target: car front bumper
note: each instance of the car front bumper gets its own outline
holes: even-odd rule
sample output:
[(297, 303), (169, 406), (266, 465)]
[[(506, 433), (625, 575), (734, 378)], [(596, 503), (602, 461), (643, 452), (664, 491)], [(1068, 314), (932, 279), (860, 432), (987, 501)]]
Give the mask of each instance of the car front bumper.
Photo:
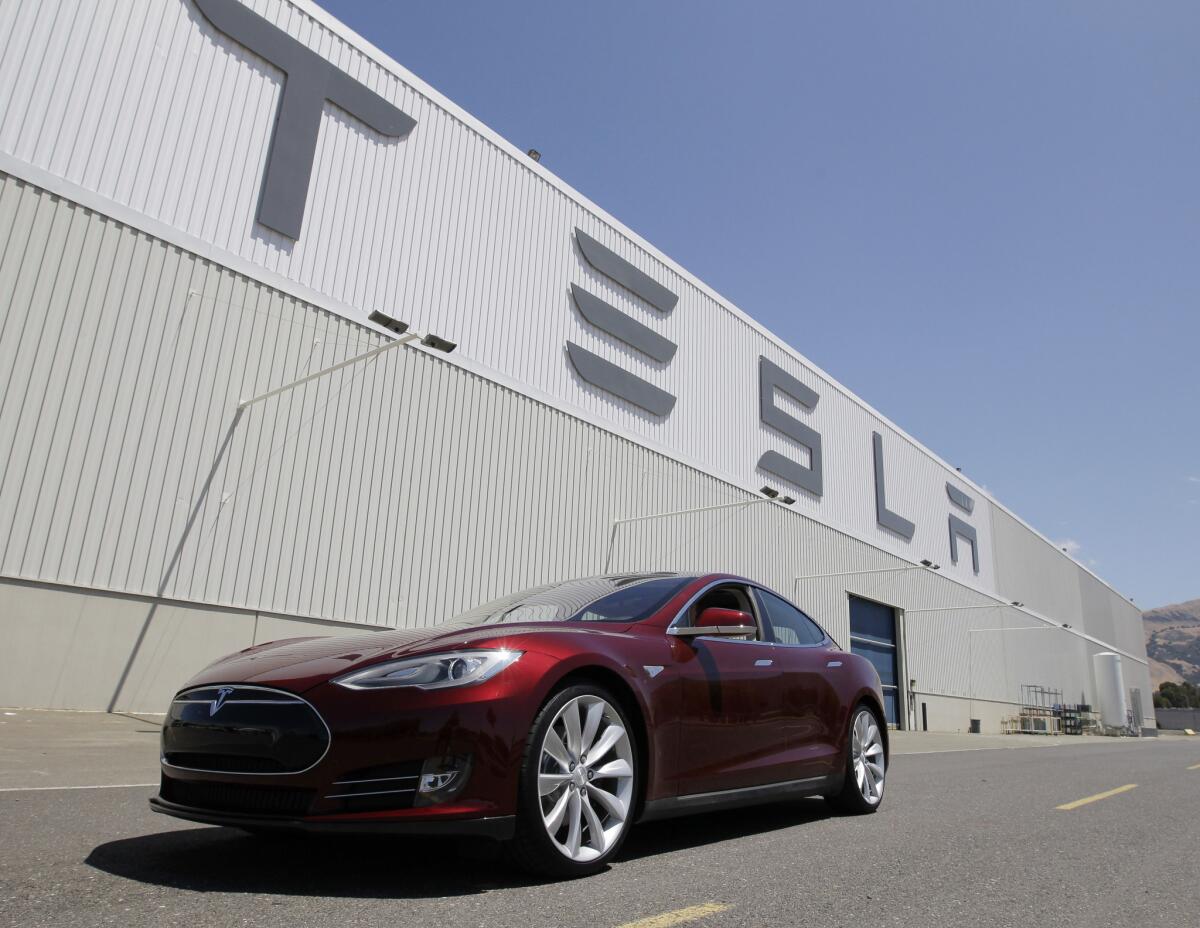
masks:
[(371, 834), (468, 836), (507, 840), (514, 835), (515, 815), (468, 817), (446, 814), (429, 815), (429, 809), (415, 810), (426, 813), (419, 817), (414, 815), (382, 817), (342, 816), (271, 817), (189, 807), (155, 796), (148, 801), (152, 811), (195, 822), (258, 831), (298, 832), (324, 834)]
[[(161, 790), (151, 804), (155, 811), (193, 821), (255, 829), (426, 834), (511, 835), (524, 737), (533, 711), (527, 692), (514, 693), (498, 680), (480, 686), (427, 693), (408, 691), (356, 692), (328, 683), (299, 694), (239, 683), (225, 685), (229, 697), (222, 705), (188, 701), (189, 688), (176, 698), (164, 727)], [(421, 777), (429, 763), (462, 771), (458, 786), (439, 794), (417, 795)], [(313, 731), (328, 730), (327, 742), (311, 744), (306, 757), (295, 748), (311, 741)], [(294, 769), (269, 770), (276, 757)], [(316, 719), (305, 728), (296, 718)], [(281, 704), (292, 714), (281, 720)]]

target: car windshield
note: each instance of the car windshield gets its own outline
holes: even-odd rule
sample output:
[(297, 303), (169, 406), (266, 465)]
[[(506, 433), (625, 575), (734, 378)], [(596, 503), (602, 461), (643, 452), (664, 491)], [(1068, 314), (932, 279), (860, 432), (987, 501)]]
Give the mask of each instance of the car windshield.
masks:
[(453, 619), (448, 625), (467, 626), (502, 623), (578, 621), (637, 622), (650, 616), (694, 578), (672, 574), (640, 574), (636, 575), (595, 577), (542, 586), (506, 596), (479, 606)]

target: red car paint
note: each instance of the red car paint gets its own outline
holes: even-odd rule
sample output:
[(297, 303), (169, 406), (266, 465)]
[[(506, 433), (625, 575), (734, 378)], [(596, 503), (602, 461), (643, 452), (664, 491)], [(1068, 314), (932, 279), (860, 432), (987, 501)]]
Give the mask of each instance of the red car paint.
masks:
[[(651, 616), (633, 624), (575, 621), (485, 625), (468, 628), (387, 631), (356, 636), (290, 640), (257, 646), (215, 662), (192, 678), (181, 692), (200, 686), (239, 684), (271, 688), (301, 696), (321, 715), (331, 734), (329, 749), (316, 765), (298, 774), (204, 773), (163, 764), (164, 777), (186, 782), (312, 789), (316, 798), (300, 823), (444, 822), (512, 816), (516, 813), (518, 775), (527, 737), (537, 711), (568, 676), (589, 675), (624, 701), (639, 738), (644, 802), (816, 777), (839, 780), (845, 767), (849, 713), (858, 702), (866, 700), (883, 716), (879, 676), (867, 660), (839, 649), (831, 640), (810, 647), (706, 637), (686, 639), (665, 634), (669, 625), (694, 595), (717, 580), (759, 586), (732, 575), (710, 574), (692, 579)], [(464, 789), (450, 802), (414, 808), (345, 813), (338, 802), (322, 798), (347, 771), (444, 755), (470, 755), (473, 763)], [(517, 649), (523, 656), (482, 684), (426, 691), (414, 688), (351, 690), (331, 681), (351, 671), (403, 657), (465, 649)], [(206, 814), (156, 799), (156, 809), (203, 821), (236, 824), (236, 816)]]

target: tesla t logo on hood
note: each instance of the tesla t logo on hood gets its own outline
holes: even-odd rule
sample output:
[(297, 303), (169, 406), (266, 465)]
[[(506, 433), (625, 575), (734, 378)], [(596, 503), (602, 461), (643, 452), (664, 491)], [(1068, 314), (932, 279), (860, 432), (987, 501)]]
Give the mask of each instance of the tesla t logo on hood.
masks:
[(234, 687), (222, 687), (217, 690), (217, 696), (210, 704), (209, 713), (210, 717), (214, 716), (224, 704), (227, 699), (234, 691)]

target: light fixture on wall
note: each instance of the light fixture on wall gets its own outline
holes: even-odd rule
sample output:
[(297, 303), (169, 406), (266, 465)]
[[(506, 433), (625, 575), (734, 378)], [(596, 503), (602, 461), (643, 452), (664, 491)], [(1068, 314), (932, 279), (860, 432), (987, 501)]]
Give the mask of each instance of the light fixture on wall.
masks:
[(370, 322), (374, 323), (398, 335), (404, 334), (409, 328), (408, 324), (386, 314), (378, 310), (374, 310), (370, 314), (368, 318)]
[(421, 340), (421, 344), (426, 346), (446, 353), (451, 353), (457, 346), (457, 344), (432, 334), (426, 334)]
[(924, 567), (934, 571), (940, 570), (940, 565), (935, 563), (928, 559), (923, 559), (918, 563)]

